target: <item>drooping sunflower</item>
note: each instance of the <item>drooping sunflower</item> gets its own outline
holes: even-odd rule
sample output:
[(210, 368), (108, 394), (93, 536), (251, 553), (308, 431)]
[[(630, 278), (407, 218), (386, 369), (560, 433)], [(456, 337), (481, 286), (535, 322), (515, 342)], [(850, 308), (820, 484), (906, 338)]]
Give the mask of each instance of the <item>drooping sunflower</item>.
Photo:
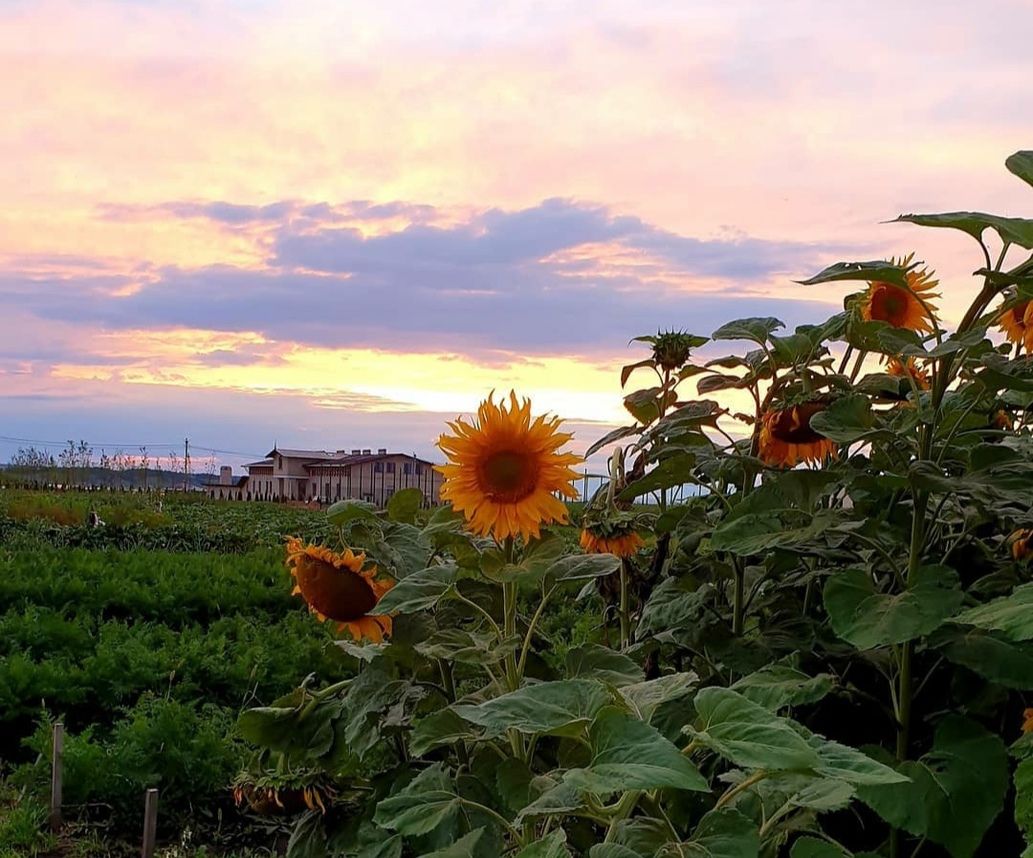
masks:
[(1033, 529), (1027, 528), (1014, 531), (1009, 537), (1008, 540), (1012, 557), (1017, 561), (1025, 559), (1033, 554)]
[(909, 357), (903, 362), (896, 358), (890, 358), (886, 372), (893, 377), (904, 378), (910, 376), (919, 390), (928, 390), (930, 386), (930, 379), (927, 370), (919, 366), (914, 357)]
[(450, 461), (436, 469), (446, 477), (440, 493), (458, 511), (463, 513), (471, 529), (479, 535), (492, 535), (499, 541), (519, 535), (526, 539), (539, 537), (541, 525), (569, 520), (566, 505), (555, 494), (571, 498), (578, 496), (573, 483), (579, 476), (570, 467), (583, 461), (579, 455), (557, 452), (572, 436), (558, 431), (561, 420), (540, 415), (532, 421), (530, 400), (521, 402), (512, 391), (508, 409), (504, 400), (496, 404), (491, 396), (480, 404), (475, 423), (467, 423), (461, 418), (448, 424), (455, 434), (441, 436), (438, 445)]
[(253, 811), (261, 815), (292, 815), (308, 810), (314, 811), (318, 810), (325, 815), (333, 800), (334, 790), (330, 785), (310, 779), (299, 780), (298, 782), (282, 781), (275, 778), (263, 777), (254, 779), (241, 775), (231, 791), (237, 808), (246, 805)]
[[(905, 274), (908, 290), (888, 282), (878, 281), (870, 282), (860, 304), (862, 318), (869, 321), (874, 320), (885, 322), (896, 328), (904, 328), (917, 332), (929, 333), (933, 330), (932, 320), (936, 309), (929, 301), (938, 294), (930, 292), (939, 282), (933, 278), (933, 273), (924, 268), (910, 270)], [(898, 261), (891, 258), (890, 263), (903, 268), (912, 263), (913, 253)]]
[(810, 423), (812, 417), (826, 409), (827, 403), (820, 401), (810, 401), (778, 410), (770, 410), (763, 415), (759, 438), (758, 454), (766, 464), (776, 467), (792, 467), (802, 462), (819, 462), (836, 456), (837, 450), (835, 443), (812, 429)]
[(633, 556), (645, 543), (638, 533), (633, 530), (613, 533), (608, 536), (596, 533), (589, 527), (582, 530), (579, 542), (586, 553), (593, 554), (609, 553), (621, 558)]
[(336, 622), (341, 630), (347, 628), (354, 640), (366, 639), (380, 643), (392, 630), (391, 616), (375, 614), (373, 610), (380, 599), (393, 585), (391, 581), (378, 579), (376, 566), (364, 567), (366, 555), (353, 553), (350, 549), (337, 554), (325, 546), (307, 545), (297, 538), (290, 538), (287, 543), (287, 563), (296, 582), (292, 594), (301, 595), (320, 622), (328, 620)]
[(1033, 352), (1033, 301), (1028, 301), (1016, 305), (1002, 312), (997, 319), (998, 325), (1005, 334), (1008, 341), (1025, 347), (1028, 352)]
[(1021, 730), (1024, 735), (1033, 731), (1033, 708), (1026, 708), (1023, 712), (1023, 722)]

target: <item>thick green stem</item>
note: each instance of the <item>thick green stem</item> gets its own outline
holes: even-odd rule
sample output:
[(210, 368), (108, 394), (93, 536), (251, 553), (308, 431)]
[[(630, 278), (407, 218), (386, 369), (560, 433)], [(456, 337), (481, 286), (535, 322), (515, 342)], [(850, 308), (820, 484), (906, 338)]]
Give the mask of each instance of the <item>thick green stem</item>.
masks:
[(620, 627), (620, 638), (621, 650), (625, 650), (628, 646), (630, 642), (630, 622), (628, 584), (628, 560), (625, 558), (620, 560), (620, 605), (619, 609)]
[(743, 633), (745, 609), (745, 572), (738, 560), (735, 560), (734, 565), (733, 617), (732, 630), (734, 635), (739, 636)]

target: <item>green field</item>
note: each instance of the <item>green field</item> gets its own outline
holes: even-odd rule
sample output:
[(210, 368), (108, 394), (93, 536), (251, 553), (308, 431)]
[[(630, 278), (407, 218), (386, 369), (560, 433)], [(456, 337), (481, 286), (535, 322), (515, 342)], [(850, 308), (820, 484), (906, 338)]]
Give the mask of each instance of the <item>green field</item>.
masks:
[[(144, 789), (156, 785), (161, 794), (160, 837), (174, 842), (190, 831), (195, 841), (228, 849), (274, 843), (277, 832), (255, 827), (235, 809), (229, 786), (248, 754), (235, 732), (235, 721), (243, 709), (270, 702), (312, 673), (320, 683), (349, 674), (353, 668), (333, 642), (332, 630), (316, 622), (291, 591), (281, 548), (286, 534), (322, 535), (325, 518), (317, 513), (275, 505), (218, 503), (195, 497), (158, 496), (7, 493), (0, 494), (0, 754), (4, 769), (0, 856), (32, 854), (55, 846), (51, 839), (38, 833), (49, 785), (51, 724), (58, 718), (66, 725), (64, 791), (76, 855), (98, 855), (137, 850)], [(89, 510), (96, 509), (106, 526), (92, 529), (84, 524)]]

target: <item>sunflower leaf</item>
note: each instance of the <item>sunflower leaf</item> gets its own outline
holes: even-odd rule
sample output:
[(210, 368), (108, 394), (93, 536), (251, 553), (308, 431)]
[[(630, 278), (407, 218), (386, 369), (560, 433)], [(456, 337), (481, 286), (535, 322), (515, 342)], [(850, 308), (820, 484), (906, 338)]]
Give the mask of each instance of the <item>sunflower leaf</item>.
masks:
[(410, 575), (399, 582), (381, 598), (377, 605), (377, 610), (383, 614), (402, 613), (412, 613), (433, 607), (448, 594), (458, 577), (458, 568), (451, 564), (442, 564), (427, 568)]
[(1033, 220), (1005, 217), (979, 212), (962, 211), (932, 214), (902, 214), (896, 218), (894, 222), (905, 222), (923, 226), (957, 229), (981, 241), (982, 234), (989, 228), (994, 229), (1003, 241), (1018, 245), (1027, 249), (1033, 249)]
[(809, 279), (796, 282), (803, 286), (816, 285), (829, 282), (846, 281), (885, 282), (907, 288), (906, 268), (886, 261), (868, 261), (866, 262), (840, 262), (829, 266)]
[(736, 320), (726, 323), (713, 332), (711, 336), (712, 340), (749, 340), (764, 346), (773, 331), (785, 327), (784, 323), (775, 317), (751, 317)]
[(1021, 150), (1014, 153), (1006, 159), (1005, 164), (1006, 168), (1013, 174), (1033, 187), (1033, 151), (1027, 150)]

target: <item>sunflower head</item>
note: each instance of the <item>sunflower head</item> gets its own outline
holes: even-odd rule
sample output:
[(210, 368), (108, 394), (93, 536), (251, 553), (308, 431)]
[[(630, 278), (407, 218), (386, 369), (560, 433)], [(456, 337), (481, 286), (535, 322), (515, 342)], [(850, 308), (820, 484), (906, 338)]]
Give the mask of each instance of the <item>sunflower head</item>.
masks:
[(666, 370), (671, 371), (679, 369), (688, 362), (692, 348), (699, 344), (699, 338), (684, 332), (671, 330), (666, 332), (660, 331), (653, 340), (653, 356), (657, 365)]
[(289, 538), (287, 544), (287, 564), (295, 581), (292, 593), (301, 596), (320, 621), (331, 620), (337, 622), (339, 630), (347, 628), (355, 640), (368, 639), (378, 643), (391, 633), (392, 621), (390, 616), (376, 614), (374, 610), (378, 601), (394, 584), (389, 580), (378, 580), (376, 566), (364, 567), (366, 555), (353, 553), (350, 549), (337, 553), (324, 546), (308, 545), (296, 538)]
[(436, 469), (446, 477), (440, 495), (466, 518), (472, 531), (480, 535), (492, 535), (498, 540), (518, 536), (539, 538), (541, 525), (569, 520), (566, 504), (555, 495), (573, 498), (577, 496), (573, 483), (579, 476), (570, 467), (583, 461), (580, 456), (558, 451), (572, 436), (559, 431), (560, 419), (540, 416), (532, 420), (530, 400), (519, 401), (511, 391), (509, 402), (494, 403), (492, 395), (481, 403), (475, 421), (469, 424), (460, 418), (449, 424), (454, 434), (443, 434), (437, 444), (449, 459), (448, 463)]
[(609, 553), (621, 558), (632, 557), (645, 543), (635, 530), (615, 531), (605, 535), (590, 527), (582, 529), (579, 542), (584, 551), (589, 554), (596, 554)]
[(1010, 342), (1020, 346), (1025, 346), (1027, 352), (1033, 352), (1033, 302), (1027, 301), (1015, 305), (1003, 311), (997, 318), (998, 325)]
[(1014, 429), (1014, 422), (1009, 412), (1003, 409), (999, 409), (992, 413), (990, 422), (991, 428), (1003, 431), (1010, 431)]
[[(939, 283), (927, 269), (915, 269), (906, 271), (907, 289), (892, 283), (881, 281), (870, 282), (861, 300), (860, 309), (862, 318), (869, 321), (875, 320), (885, 322), (896, 328), (901, 328), (927, 333), (933, 331), (933, 316), (936, 308), (930, 303), (930, 299), (938, 296), (930, 291)], [(900, 260), (890, 259), (891, 264), (906, 269), (912, 263), (913, 253)]]
[(835, 443), (811, 428), (810, 423), (813, 416), (825, 410), (828, 403), (821, 400), (813, 400), (777, 410), (769, 410), (763, 415), (760, 429), (758, 454), (765, 463), (774, 467), (793, 467), (801, 462), (818, 462), (835, 457), (837, 450)]
[(904, 378), (910, 377), (919, 390), (928, 390), (930, 386), (930, 379), (927, 370), (919, 366), (914, 357), (909, 357), (903, 362), (896, 358), (890, 358), (886, 372), (893, 377)]
[(1027, 734), (1033, 732), (1033, 708), (1026, 708), (1023, 712), (1023, 722), (1021, 730), (1023, 734)]
[(1033, 554), (1033, 529), (1027, 528), (1015, 530), (1009, 537), (1008, 540), (1012, 557), (1017, 561), (1026, 559)]
[(324, 814), (332, 803), (335, 793), (332, 787), (320, 777), (304, 776), (297, 778), (285, 777), (272, 774), (257, 776), (242, 773), (235, 781), (232, 791), (235, 804), (239, 807), (246, 805), (254, 812), (261, 815), (292, 815), (306, 810), (319, 811)]

